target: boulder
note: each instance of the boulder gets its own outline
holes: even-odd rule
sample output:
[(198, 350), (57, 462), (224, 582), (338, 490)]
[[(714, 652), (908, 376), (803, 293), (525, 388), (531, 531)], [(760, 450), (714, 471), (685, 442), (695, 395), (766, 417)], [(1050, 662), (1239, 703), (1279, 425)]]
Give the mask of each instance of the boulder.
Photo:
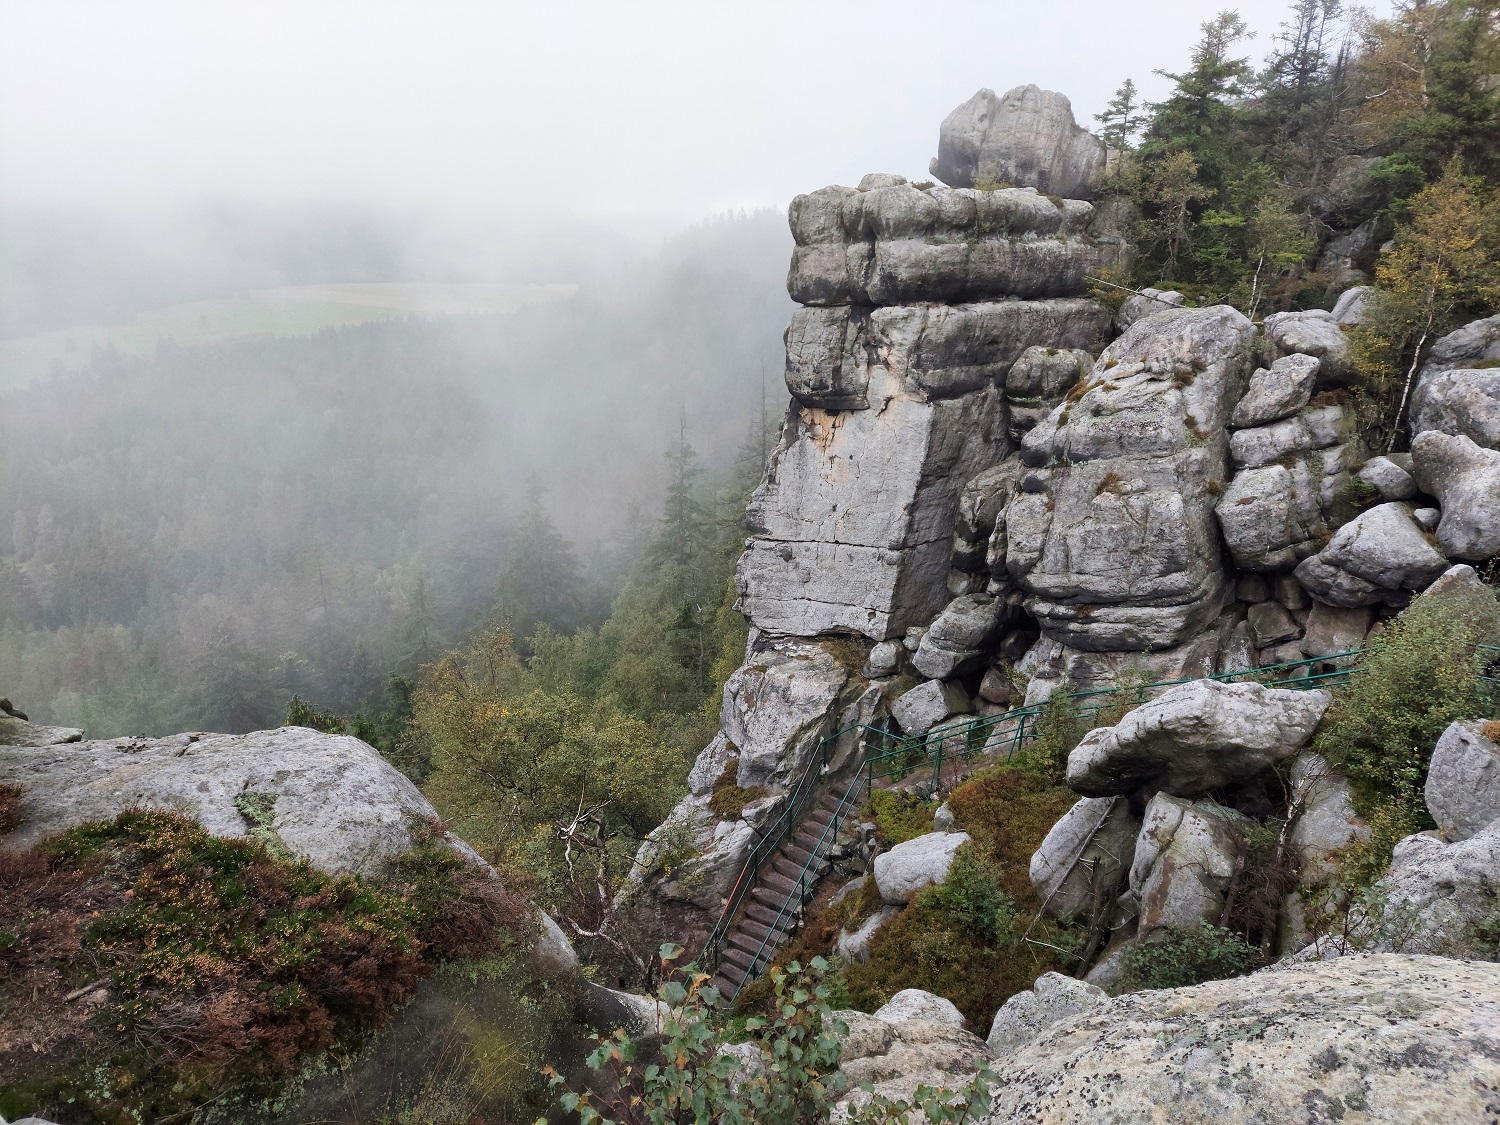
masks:
[(1424, 370), (1412, 395), (1410, 431), (1414, 436), (1433, 430), (1452, 435), (1466, 436), (1479, 445), (1492, 449), (1500, 449), (1500, 367), (1485, 369), (1433, 369), (1430, 364)]
[(1304, 748), (1332, 699), (1326, 692), (1268, 688), (1251, 682), (1233, 683), (1204, 679), (1176, 686), (1127, 713), (1117, 725), (1092, 730), (1069, 755), (1067, 777), (1069, 788), (1090, 796), (1125, 794), (1157, 788), (1175, 796), (1193, 797), (1252, 776)]
[(1173, 290), (1162, 290), (1148, 286), (1126, 297), (1117, 311), (1115, 321), (1116, 328), (1122, 332), (1140, 319), (1168, 309), (1183, 306), (1187, 297), (1183, 293)]
[(961, 685), (951, 681), (928, 680), (897, 697), (890, 705), (891, 713), (904, 733), (911, 735), (924, 734), (951, 716), (970, 713), (972, 704)]
[(1477, 367), (1489, 361), (1500, 360), (1500, 313), (1489, 317), (1471, 322), (1447, 334), (1436, 342), (1429, 353), (1424, 372), (1464, 367)]
[(980, 185), (1014, 184), (1069, 198), (1091, 199), (1105, 171), (1107, 152), (1105, 143), (1075, 123), (1070, 102), (1064, 95), (1028, 85), (1014, 87), (1002, 97), (984, 88), (948, 115), (942, 123), (937, 156), (931, 162), (930, 173), (950, 186), (970, 188)]
[(1437, 742), (1430, 763), (1424, 794), (1427, 807), (1440, 831), (1449, 839), (1462, 840), (1470, 838), (1500, 818), (1500, 747), (1493, 735), (1500, 732), (1500, 727), (1476, 720), (1459, 720), (1449, 725)]
[(995, 704), (1008, 704), (1014, 701), (1015, 689), (1006, 668), (999, 666), (992, 666), (986, 670), (978, 690), (979, 697), (985, 702)]
[(1493, 589), (1482, 581), (1473, 567), (1466, 564), (1455, 564), (1423, 591), (1423, 595), (1433, 595), (1444, 596), (1461, 591), (1475, 592), (1493, 596)]
[(944, 882), (956, 851), (971, 838), (965, 832), (935, 832), (919, 836), (899, 844), (876, 857), (873, 868), (876, 885), (883, 902), (893, 906), (905, 906), (922, 887)]
[(1340, 853), (1352, 844), (1368, 838), (1369, 828), (1354, 808), (1351, 784), (1321, 756), (1309, 751), (1298, 755), (1293, 761), (1290, 776), (1289, 810), (1292, 820), (1286, 841), (1297, 867), (1297, 883), (1284, 900), (1278, 935), (1278, 950), (1284, 953), (1303, 948), (1309, 937), (1307, 922), (1310, 907), (1332, 907), (1342, 893), (1338, 886)]
[(1088, 1011), (1107, 1000), (1107, 995), (1101, 988), (1056, 972), (1049, 972), (1036, 979), (1033, 989), (1013, 994), (996, 1013), (987, 1040), (991, 1052), (1002, 1058), (1009, 1052), (1022, 1048), (1059, 1022)]
[(1367, 606), (1345, 608), (1314, 602), (1310, 611), (1301, 645), (1302, 653), (1308, 657), (1332, 655), (1349, 652), (1362, 648), (1373, 618), (1373, 610)]
[(1350, 375), (1349, 342), (1332, 313), (1323, 309), (1272, 314), (1264, 319), (1265, 336), (1278, 357), (1300, 352), (1320, 359), (1320, 379), (1327, 381), (1339, 381)]
[(1222, 534), (1237, 567), (1258, 572), (1283, 570), (1316, 553), (1327, 542), (1333, 530), (1354, 513), (1346, 500), (1350, 466), (1360, 455), (1358, 444), (1350, 443), (1287, 457), (1279, 463), (1238, 470), (1214, 508)]
[(834, 953), (849, 963), (864, 963), (870, 959), (872, 944), (880, 929), (901, 911), (898, 907), (884, 906), (852, 930), (844, 929), (835, 938)]
[(912, 659), (913, 665), (921, 675), (934, 679), (944, 679), (982, 666), (987, 652), (1005, 620), (1007, 607), (1005, 602), (986, 593), (963, 595), (953, 600), (930, 625)]
[(1356, 479), (1369, 486), (1386, 501), (1407, 500), (1414, 498), (1418, 492), (1418, 486), (1411, 473), (1388, 457), (1378, 456), (1367, 460), (1356, 475)]
[[(866, 1103), (871, 1094), (895, 1100), (911, 1100), (918, 1086), (955, 1088), (971, 1081), (978, 1066), (990, 1057), (983, 1039), (951, 1023), (912, 1019), (893, 1023), (862, 1012), (840, 1010), (832, 1015), (844, 1025), (840, 1066), (850, 1089), (833, 1109), (832, 1121), (846, 1120), (847, 1113)], [(867, 1084), (870, 1092), (860, 1089)]]
[(895, 675), (899, 670), (905, 655), (904, 649), (900, 642), (895, 640), (888, 640), (877, 643), (872, 647), (862, 670), (863, 675), (869, 679), (885, 678)]
[(1267, 648), (1299, 637), (1303, 630), (1288, 611), (1278, 603), (1269, 601), (1251, 605), (1247, 615), (1247, 622), (1252, 642), (1258, 648)]
[(1078, 348), (1033, 345), (1025, 350), (1010, 368), (1005, 380), (1006, 398), (1010, 413), (1010, 433), (1017, 440), (1062, 400), (1068, 391), (1089, 374), (1095, 358), (1089, 351)]
[(1376, 291), (1372, 285), (1356, 285), (1344, 291), (1334, 305), (1332, 312), (1333, 319), (1340, 327), (1351, 327), (1361, 325), (1369, 316)]
[(1450, 563), (1428, 540), (1406, 504), (1393, 502), (1371, 508), (1340, 528), (1324, 548), (1298, 565), (1295, 572), (1302, 585), (1319, 601), (1346, 608), (1380, 604), (1403, 605), (1415, 593), (1423, 589), (1447, 569)]
[(1149, 939), (1163, 931), (1196, 930), (1202, 921), (1216, 922), (1222, 912), (1229, 883), (1241, 866), (1253, 820), (1209, 800), (1190, 801), (1161, 791), (1148, 803), (1129, 874), (1129, 888), (1139, 903), (1137, 938)]
[[(142, 807), (169, 811), (194, 818), (207, 832), (220, 837), (270, 836), (291, 853), (332, 874), (379, 875), (389, 861), (414, 846), (413, 825), (438, 820), (436, 811), (415, 786), (370, 746), (355, 738), (294, 726), (239, 735), (183, 734), (154, 739), (126, 738), (37, 746), (0, 746), (0, 782), (23, 786), (21, 825), (0, 839), (0, 850), (18, 850), (85, 822), (111, 819), (128, 808)], [(444, 842), (478, 864), (480, 858), (456, 836), (444, 832)]]
[(1454, 436), (1431, 430), (1420, 433), (1412, 444), (1416, 478), (1423, 491), (1438, 498), (1442, 514), (1436, 532), (1437, 542), (1450, 558), (1479, 562), (1500, 555), (1500, 450), (1484, 448), (1466, 436)]
[(1218, 613), (1231, 593), (1220, 562), (1212, 487), (1227, 476), (1222, 430), (1248, 369), (1253, 325), (1235, 309), (1220, 306), (1206, 309), (1172, 309), (1139, 321), (1105, 350), (1087, 381), (1024, 437), (1022, 459), (1035, 467), (1006, 509), (1005, 566), (1045, 636), (1075, 649), (1102, 652), (1139, 652), (1171, 649), (1195, 637)]
[(1312, 356), (1296, 353), (1278, 358), (1269, 368), (1257, 369), (1251, 376), (1247, 392), (1236, 406), (1230, 424), (1238, 429), (1259, 426), (1296, 414), (1309, 404), (1317, 381), (1319, 360)]
[(746, 788), (782, 786), (801, 768), (806, 755), (831, 728), (831, 722), (849, 676), (839, 662), (817, 643), (787, 639), (767, 642), (748, 662), (730, 675), (723, 690), (720, 719), (723, 736), (738, 749), (737, 785)]
[(963, 488), (959, 495), (951, 562), (955, 570), (970, 573), (985, 573), (988, 569), (988, 555), (991, 538), (1019, 479), (1026, 469), (1013, 456), (973, 477)]
[(1065, 923), (1091, 916), (1113, 901), (1131, 865), (1135, 843), (1142, 821), (1123, 797), (1086, 797), (1077, 802), (1054, 824), (1029, 862), (1029, 878), (1046, 913)]
[(984, 1125), (1030, 1122), (1268, 1123), (1357, 1121), (1371, 1125), (1486, 1121), (1494, 1116), (1494, 1090), (1500, 1086), (1500, 966), (1387, 954), (1267, 969), (1247, 976), (1184, 988), (1138, 992), (1097, 1002), (1082, 1013), (1055, 1023), (1009, 1055)]
[(1331, 404), (1306, 408), (1295, 415), (1273, 423), (1235, 431), (1230, 438), (1230, 454), (1237, 466), (1256, 468), (1314, 451), (1341, 445), (1349, 439), (1349, 420), (1343, 405)]
[(909, 988), (898, 991), (887, 1003), (872, 1013), (876, 1018), (892, 1024), (900, 1024), (914, 1020), (947, 1025), (960, 1028), (964, 1026), (964, 1017), (951, 1001), (921, 989)]

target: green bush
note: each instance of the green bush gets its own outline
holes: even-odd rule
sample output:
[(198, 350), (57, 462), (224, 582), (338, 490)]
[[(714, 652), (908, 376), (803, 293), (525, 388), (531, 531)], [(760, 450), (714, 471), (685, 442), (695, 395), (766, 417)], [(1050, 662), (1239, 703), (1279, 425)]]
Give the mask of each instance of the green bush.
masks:
[[(585, 1125), (762, 1125), (828, 1121), (835, 1103), (852, 1088), (839, 1066), (848, 1029), (833, 1009), (826, 962), (817, 957), (807, 968), (796, 962), (770, 969), (768, 1016), (727, 1016), (709, 977), (690, 968), (660, 989), (660, 999), (668, 1006), (657, 1051), (621, 1030), (601, 1040), (587, 1062), (596, 1077), (582, 1090), (572, 1088), (566, 1077), (548, 1068), (559, 1110)], [(852, 1125), (903, 1125), (919, 1121), (948, 1125), (979, 1120), (988, 1109), (995, 1073), (982, 1066), (973, 1081), (958, 1090), (919, 1086), (911, 1103), (873, 1095), (843, 1118)], [(680, 947), (662, 947), (664, 968), (681, 953)], [(732, 1041), (749, 1045), (748, 1055), (724, 1050)]]
[(1407, 835), (1433, 826), (1422, 798), (1428, 764), (1437, 739), (1452, 721), (1486, 714), (1487, 706), (1479, 676), (1484, 661), (1474, 647), (1500, 636), (1500, 605), (1490, 590), (1462, 589), (1445, 594), (1420, 597), (1371, 642), (1358, 670), (1326, 714), (1313, 746), (1351, 779), (1358, 811), (1378, 830), (1370, 842), (1346, 855), (1345, 872), (1351, 887), (1364, 886), (1383, 871), (1395, 842)]
[(1260, 955), (1242, 936), (1230, 930), (1212, 925), (1205, 921), (1197, 929), (1177, 932), (1162, 941), (1137, 943), (1128, 948), (1124, 956), (1124, 971), (1115, 988), (1116, 992), (1182, 987), (1244, 974), (1256, 966)]
[(935, 803), (923, 801), (908, 792), (890, 789), (877, 789), (872, 792), (869, 799), (870, 815), (887, 847), (892, 847), (932, 831)]
[(944, 882), (921, 891), (922, 908), (943, 916), (948, 921), (992, 944), (1007, 944), (1014, 939), (1017, 916), (1015, 901), (1002, 887), (998, 869), (978, 856), (972, 846), (964, 845), (955, 854)]

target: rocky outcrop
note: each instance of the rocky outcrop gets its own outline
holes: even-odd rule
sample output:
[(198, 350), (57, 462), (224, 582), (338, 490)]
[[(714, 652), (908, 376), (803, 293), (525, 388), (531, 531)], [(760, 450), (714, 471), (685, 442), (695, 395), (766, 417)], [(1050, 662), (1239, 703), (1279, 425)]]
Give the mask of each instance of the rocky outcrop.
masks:
[[(111, 739), (41, 746), (0, 746), (0, 782), (23, 786), (22, 824), (0, 840), (0, 850), (19, 849), (84, 822), (109, 819), (131, 807), (162, 809), (193, 818), (213, 835), (231, 838), (257, 835), (328, 872), (378, 876), (390, 860), (414, 846), (413, 826), (438, 819), (435, 810), (415, 786), (362, 740), (296, 727), (285, 727), (242, 735), (184, 734), (157, 739)], [(451, 833), (444, 836), (452, 847), (478, 862), (471, 849)]]
[(1430, 365), (1425, 368), (1413, 393), (1411, 408), (1411, 431), (1415, 436), (1430, 431), (1471, 438), (1476, 444), (1493, 449), (1500, 448), (1500, 368), (1479, 369), (1435, 369)]
[(1317, 357), (1320, 361), (1320, 378), (1331, 381), (1341, 380), (1350, 374), (1349, 342), (1331, 312), (1320, 310), (1277, 313), (1266, 317), (1264, 323), (1265, 335), (1276, 354), (1282, 356), (1299, 353)]
[(1147, 807), (1129, 875), (1130, 891), (1139, 904), (1137, 939), (1149, 939), (1163, 931), (1195, 930), (1202, 921), (1216, 921), (1223, 909), (1227, 887), (1242, 862), (1252, 821), (1242, 814), (1207, 800), (1192, 801), (1158, 792)]
[(1317, 381), (1319, 361), (1311, 356), (1296, 353), (1279, 358), (1268, 368), (1257, 369), (1250, 378), (1247, 392), (1235, 407), (1229, 424), (1237, 428), (1261, 426), (1293, 415), (1308, 405)]
[(891, 714), (903, 732), (909, 735), (920, 735), (943, 723), (949, 718), (972, 711), (972, 703), (959, 683), (929, 679), (897, 697), (890, 705)]
[(1332, 699), (1326, 692), (1275, 689), (1252, 683), (1230, 683), (1205, 679), (1177, 686), (1129, 712), (1116, 726), (1092, 730), (1071, 753), (1066, 773), (1070, 789), (1095, 797), (1158, 789), (1177, 796), (1197, 796), (1247, 778), (1303, 749)]
[(1090, 352), (1077, 348), (1032, 346), (1022, 353), (1009, 370), (1005, 382), (1012, 438), (1019, 439), (1062, 400), (1068, 391), (1086, 377), (1094, 364), (1094, 357)]
[(1466, 436), (1452, 436), (1432, 429), (1418, 435), (1412, 449), (1416, 479), (1423, 490), (1439, 499), (1442, 515), (1436, 530), (1437, 543), (1450, 558), (1479, 562), (1500, 555), (1500, 450), (1482, 447)]
[(932, 174), (945, 183), (959, 188), (981, 185), (1013, 184), (1071, 198), (1089, 199), (1104, 175), (1107, 153), (1105, 144), (1075, 123), (1069, 100), (1061, 94), (1028, 85), (1012, 88), (1002, 97), (984, 88), (955, 110), (942, 122), (938, 153), (929, 166)]
[(1049, 972), (1036, 979), (1034, 988), (1017, 993), (1008, 999), (996, 1013), (987, 1040), (990, 1051), (1003, 1058), (1011, 1052), (1024, 1047), (1057, 1023), (1090, 1010), (1107, 999), (1107, 994), (1097, 986), (1054, 972)]
[(1481, 721), (1455, 721), (1444, 731), (1433, 751), (1424, 791), (1425, 803), (1443, 835), (1452, 840), (1467, 840), (1500, 819), (1500, 746), (1494, 737), (1500, 728)]
[(1049, 915), (1064, 922), (1090, 918), (1112, 902), (1132, 863), (1136, 838), (1142, 821), (1123, 797), (1101, 797), (1081, 799), (1053, 825), (1029, 863), (1029, 877), (1043, 908)]
[(0, 714), (0, 746), (32, 746), (37, 747), (76, 743), (83, 740), (85, 734), (82, 729), (38, 724), (6, 714)]
[(1338, 908), (1342, 903), (1342, 891), (1338, 888), (1339, 858), (1345, 848), (1369, 837), (1369, 828), (1354, 808), (1352, 788), (1347, 778), (1336, 771), (1321, 755), (1305, 751), (1292, 762), (1288, 811), (1291, 822), (1286, 844), (1296, 863), (1297, 885), (1283, 901), (1277, 947), (1283, 954), (1303, 948), (1309, 939), (1308, 921), (1311, 911)]
[(1295, 572), (1298, 579), (1319, 601), (1346, 608), (1369, 605), (1403, 605), (1448, 569), (1449, 562), (1430, 542), (1405, 503), (1387, 503), (1368, 510), (1340, 528), (1324, 548), (1298, 565)]
[(1342, 327), (1353, 327), (1362, 323), (1369, 317), (1376, 291), (1372, 285), (1356, 285), (1344, 291), (1339, 297), (1331, 311), (1335, 323)]
[(1085, 1121), (1195, 1123), (1346, 1121), (1407, 1125), (1414, 1121), (1481, 1122), (1494, 1116), (1494, 1090), (1500, 1087), (1500, 966), (1423, 957), (1376, 955), (1266, 970), (1245, 977), (1176, 989), (1140, 992), (1102, 1001), (1041, 1031), (1034, 1040), (1002, 1055), (996, 1065), (1004, 1077), (984, 1122), (994, 1125), (1023, 1121), (1056, 1122)]
[(943, 679), (983, 666), (986, 656), (1006, 618), (1007, 605), (991, 594), (963, 594), (945, 607), (924, 633), (911, 662), (919, 674), (936, 679)]
[(873, 869), (876, 886), (883, 901), (892, 906), (904, 906), (924, 887), (944, 882), (958, 848), (969, 842), (969, 834), (961, 832), (934, 832), (913, 838), (897, 845), (876, 857)]
[(1033, 469), (1006, 510), (1006, 567), (1045, 636), (1076, 650), (1141, 652), (1169, 649), (1192, 638), (1212, 620), (1229, 597), (1219, 556), (1211, 483), (1224, 481), (1227, 465), (1223, 428), (1244, 387), (1253, 325), (1233, 308), (1169, 309), (1138, 322), (1102, 353), (1089, 378), (1024, 438), (1022, 457)]
[(1445, 335), (1432, 346), (1423, 373), (1455, 368), (1474, 368), (1500, 359), (1500, 313), (1489, 317), (1471, 322)]
[(1496, 957), (1495, 924), (1497, 903), (1500, 899), (1500, 821), (1495, 821), (1466, 839), (1448, 843), (1434, 832), (1409, 836), (1396, 845), (1388, 873), (1376, 883), (1366, 911), (1351, 927), (1352, 941), (1324, 940), (1318, 944), (1322, 956), (1337, 955), (1349, 947), (1492, 960)]
[(898, 991), (892, 998), (873, 1013), (876, 1018), (891, 1024), (902, 1024), (913, 1020), (947, 1025), (960, 1028), (964, 1026), (964, 1018), (955, 1005), (949, 1000), (920, 989), (910, 988)]
[(1146, 287), (1125, 298), (1116, 313), (1115, 327), (1122, 332), (1138, 320), (1173, 307), (1182, 307), (1186, 301), (1185, 295), (1178, 291)]
[(834, 1121), (843, 1120), (842, 1114), (864, 1103), (870, 1095), (859, 1088), (868, 1085), (875, 1096), (909, 1101), (919, 1086), (956, 1088), (971, 1081), (978, 1066), (990, 1055), (983, 1039), (951, 1023), (906, 1018), (895, 1023), (858, 1011), (840, 1011), (833, 1014), (847, 1029), (840, 1037), (842, 1045), (840, 1068), (851, 1089), (834, 1112)]

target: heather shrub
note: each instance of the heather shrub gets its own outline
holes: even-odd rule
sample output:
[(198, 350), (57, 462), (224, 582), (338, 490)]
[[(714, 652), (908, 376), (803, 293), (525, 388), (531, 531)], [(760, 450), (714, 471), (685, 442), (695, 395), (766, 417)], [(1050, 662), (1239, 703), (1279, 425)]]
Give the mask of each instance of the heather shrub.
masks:
[(1232, 930), (1212, 925), (1205, 921), (1195, 929), (1175, 932), (1162, 941), (1137, 943), (1129, 947), (1124, 955), (1124, 971), (1114, 990), (1118, 992), (1181, 987), (1241, 975), (1255, 967), (1259, 961), (1259, 952), (1240, 935)]

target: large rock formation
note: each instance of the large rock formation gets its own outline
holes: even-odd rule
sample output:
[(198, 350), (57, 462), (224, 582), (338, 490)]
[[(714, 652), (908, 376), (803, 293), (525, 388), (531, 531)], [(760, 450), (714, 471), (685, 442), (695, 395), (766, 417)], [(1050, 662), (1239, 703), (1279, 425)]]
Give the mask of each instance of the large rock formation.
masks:
[(1001, 1054), (995, 1065), (1003, 1077), (985, 1123), (1078, 1122), (1249, 1123), (1347, 1121), (1408, 1125), (1414, 1121), (1479, 1123), (1493, 1119), (1500, 1080), (1500, 965), (1385, 954), (1265, 970), (1244, 978), (1096, 1000), (1080, 1014), (1059, 1013), (1062, 1017), (1021, 1046)]
[(1002, 97), (985, 88), (951, 113), (942, 124), (938, 152), (929, 169), (939, 180), (956, 187), (971, 187), (982, 184), (1013, 184), (1068, 197), (1090, 198), (1105, 173), (1107, 150), (1103, 142), (1076, 124), (1068, 97), (1026, 84), (1012, 89)]

